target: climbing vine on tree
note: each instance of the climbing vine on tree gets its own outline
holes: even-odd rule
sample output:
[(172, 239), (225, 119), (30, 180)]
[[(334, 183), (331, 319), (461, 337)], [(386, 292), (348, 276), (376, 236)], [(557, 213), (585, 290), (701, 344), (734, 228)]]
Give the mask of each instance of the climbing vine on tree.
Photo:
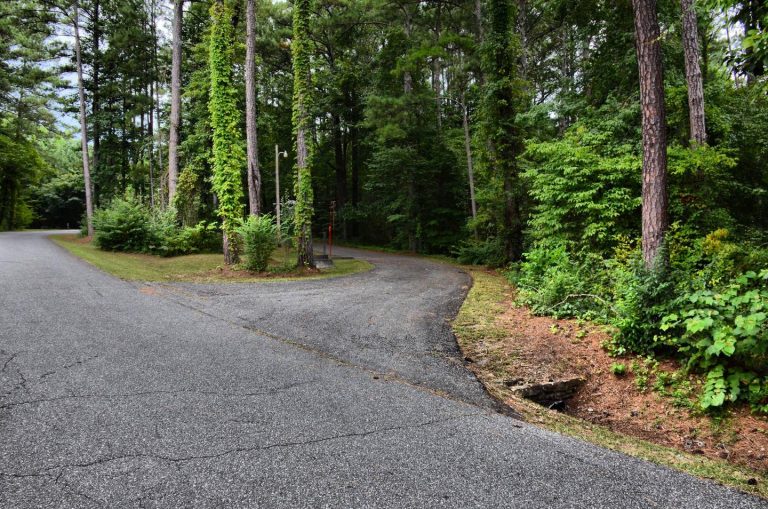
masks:
[(213, 169), (212, 188), (218, 199), (218, 213), (221, 218), (224, 237), (224, 251), (225, 263), (232, 264), (238, 262), (238, 252), (235, 231), (244, 212), (241, 170), (246, 165), (246, 159), (242, 132), (240, 128), (240, 112), (237, 106), (237, 90), (233, 83), (232, 72), (233, 65), (234, 41), (231, 9), (221, 1), (217, 1), (210, 7), (211, 29), (209, 59), (211, 87), (210, 92), (209, 109), (213, 134)]
[(512, 29), (515, 19), (515, 11), (511, 0), (493, 0), (488, 3), (489, 28), (482, 49), (481, 69), (486, 83), (482, 101), (482, 125), (487, 144), (486, 163), (489, 168), (497, 198), (501, 205), (500, 232), (506, 257), (511, 260), (519, 260), (523, 253), (523, 195), (517, 160), (522, 152), (522, 136), (516, 124), (516, 116), (524, 102), (525, 84), (520, 75), (518, 62), (520, 51), (517, 39)]
[(313, 209), (313, 197), (311, 165), (312, 161), (311, 147), (308, 138), (311, 126), (310, 110), (312, 81), (310, 65), (310, 51), (308, 34), (309, 30), (310, 0), (298, 0), (294, 3), (292, 52), (293, 58), (294, 84), (293, 119), (293, 131), (295, 142), (295, 150), (297, 155), (295, 189), (296, 198), (295, 215), (295, 229), (297, 237), (297, 263), (299, 267), (314, 267), (314, 261), (311, 232)]

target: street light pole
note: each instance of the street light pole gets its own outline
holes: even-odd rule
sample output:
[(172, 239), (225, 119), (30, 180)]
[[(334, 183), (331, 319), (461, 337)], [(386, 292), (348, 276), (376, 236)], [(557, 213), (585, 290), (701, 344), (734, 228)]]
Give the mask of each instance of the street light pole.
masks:
[(281, 209), (280, 186), (280, 178), (279, 159), (281, 155), (285, 158), (288, 156), (287, 151), (280, 151), (277, 143), (275, 146), (275, 172), (276, 194), (276, 218), (278, 234), (278, 241), (281, 242)]

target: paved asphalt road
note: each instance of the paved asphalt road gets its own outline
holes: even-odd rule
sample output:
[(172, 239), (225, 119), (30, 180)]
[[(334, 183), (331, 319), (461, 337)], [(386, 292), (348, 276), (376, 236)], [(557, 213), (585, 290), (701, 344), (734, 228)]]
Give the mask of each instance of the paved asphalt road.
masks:
[(38, 233), (0, 233), (0, 507), (390, 507), (643, 508), (768, 507), (764, 501), (654, 465), (533, 427), (497, 411), (474, 378), (462, 367), (447, 321), (456, 311), (471, 281), (454, 268), (414, 258), (356, 252), (377, 265), (372, 272), (334, 280), (285, 283), (201, 285), (145, 285), (117, 280), (76, 259)]

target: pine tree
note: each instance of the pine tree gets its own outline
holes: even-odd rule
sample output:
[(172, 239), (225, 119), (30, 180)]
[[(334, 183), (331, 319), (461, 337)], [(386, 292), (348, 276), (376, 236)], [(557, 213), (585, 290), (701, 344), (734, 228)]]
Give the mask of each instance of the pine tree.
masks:
[(702, 145), (706, 143), (706, 131), (703, 81), (700, 62), (700, 54), (697, 17), (693, 0), (681, 0), (682, 20), (682, 34), (685, 62), (685, 70), (688, 92), (690, 139), (697, 145)]
[(86, 203), (86, 218), (88, 235), (92, 237), (94, 234), (93, 217), (93, 203), (90, 170), (90, 166), (88, 146), (88, 132), (86, 120), (86, 102), (84, 88), (82, 54), (80, 35), (79, 4), (78, 0), (75, 0), (73, 7), (73, 16), (72, 21), (75, 39), (75, 51), (77, 71), (80, 125), (81, 129), (81, 142), (84, 180)]
[(643, 259), (647, 268), (652, 269), (658, 265), (668, 223), (666, 116), (664, 101), (664, 88), (660, 36), (656, 0), (633, 0), (635, 23), (637, 56), (640, 80), (640, 93), (642, 116), (643, 146), (642, 197), (642, 243)]
[(247, 175), (249, 211), (251, 215), (259, 215), (261, 206), (261, 178), (258, 155), (256, 76), (256, 12), (255, 0), (246, 0), (246, 48), (245, 71), (246, 120), (247, 155), (248, 163)]
[(174, 0), (173, 36), (172, 45), (172, 66), (171, 89), (171, 111), (169, 131), (169, 141), (168, 150), (169, 156), (168, 179), (168, 203), (173, 205), (179, 172), (179, 159), (178, 155), (180, 122), (181, 118), (181, 74), (182, 40), (183, 0)]

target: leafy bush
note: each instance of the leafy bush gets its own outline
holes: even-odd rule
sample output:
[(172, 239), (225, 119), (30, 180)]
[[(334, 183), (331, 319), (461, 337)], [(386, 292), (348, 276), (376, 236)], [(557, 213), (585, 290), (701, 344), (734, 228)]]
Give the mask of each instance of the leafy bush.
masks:
[(216, 223), (201, 222), (192, 227), (182, 227), (178, 226), (177, 212), (172, 206), (164, 210), (157, 211), (152, 214), (150, 224), (150, 241), (146, 250), (154, 254), (167, 257), (204, 252), (216, 252), (221, 250), (221, 236)]
[(142, 252), (146, 250), (152, 238), (152, 229), (150, 223), (150, 216), (143, 206), (136, 200), (129, 195), (124, 198), (116, 198), (105, 208), (94, 212), (93, 222), (95, 231), (94, 241), (99, 248), (111, 251)]
[(485, 265), (491, 267), (501, 267), (504, 263), (505, 257), (502, 240), (498, 238), (491, 238), (484, 240), (480, 240), (470, 239), (463, 241), (453, 249), (453, 253), (456, 257), (460, 264)]
[(524, 176), (529, 185), (531, 195), (536, 201), (529, 223), (531, 236), (537, 241), (556, 238), (567, 242), (577, 250), (584, 248), (604, 252), (610, 250), (617, 235), (630, 232), (635, 228), (635, 216), (640, 204), (639, 172), (640, 161), (633, 152), (631, 145), (617, 145), (609, 133), (590, 130), (581, 124), (569, 130), (565, 138), (557, 141), (529, 144), (525, 154), (530, 162)]
[(518, 302), (529, 306), (536, 314), (551, 314), (558, 317), (573, 316), (591, 318), (605, 314), (605, 307), (609, 304), (598, 294), (602, 283), (599, 279), (604, 275), (602, 268), (594, 266), (600, 262), (599, 258), (590, 257), (580, 260), (567, 252), (564, 242), (542, 242), (523, 255), (525, 260), (506, 274), (509, 280), (518, 287)]
[(664, 316), (661, 328), (668, 333), (664, 341), (688, 357), (688, 367), (704, 369), (707, 373), (707, 380), (701, 400), (702, 408), (718, 407), (729, 401), (745, 400), (761, 411), (768, 412), (768, 371), (767, 366), (768, 354), (768, 268), (758, 273), (750, 271), (736, 278), (721, 291), (701, 290), (683, 296), (675, 302), (680, 311)]
[(615, 281), (614, 291), (615, 309), (615, 316), (612, 321), (618, 331), (614, 337), (612, 345), (614, 354), (622, 354), (629, 352), (647, 354), (657, 348), (656, 339), (660, 330), (661, 318), (671, 311), (670, 304), (674, 295), (675, 285), (670, 280), (668, 272), (663, 270), (646, 270), (640, 261), (635, 259), (626, 267), (617, 266), (614, 271)]
[(176, 210), (171, 207), (164, 210), (157, 210), (151, 213), (135, 198), (129, 193), (126, 197), (113, 200), (107, 208), (99, 210), (94, 214), (95, 244), (103, 250), (131, 252), (142, 252), (166, 256), (175, 256), (203, 252), (216, 252), (221, 250), (221, 235), (216, 223), (202, 222), (193, 227), (179, 227)]
[(177, 218), (177, 210), (173, 207), (169, 207), (163, 210), (157, 209), (151, 213), (149, 226), (150, 232), (149, 242), (146, 248), (147, 251), (167, 256), (171, 256), (171, 254), (166, 254), (167, 248), (166, 241), (170, 238), (179, 230)]
[(277, 240), (277, 228), (273, 216), (267, 214), (258, 216), (249, 216), (236, 230), (242, 239), (246, 258), (245, 264), (248, 270), (257, 271), (262, 271), (266, 270), (270, 256), (276, 246)]

